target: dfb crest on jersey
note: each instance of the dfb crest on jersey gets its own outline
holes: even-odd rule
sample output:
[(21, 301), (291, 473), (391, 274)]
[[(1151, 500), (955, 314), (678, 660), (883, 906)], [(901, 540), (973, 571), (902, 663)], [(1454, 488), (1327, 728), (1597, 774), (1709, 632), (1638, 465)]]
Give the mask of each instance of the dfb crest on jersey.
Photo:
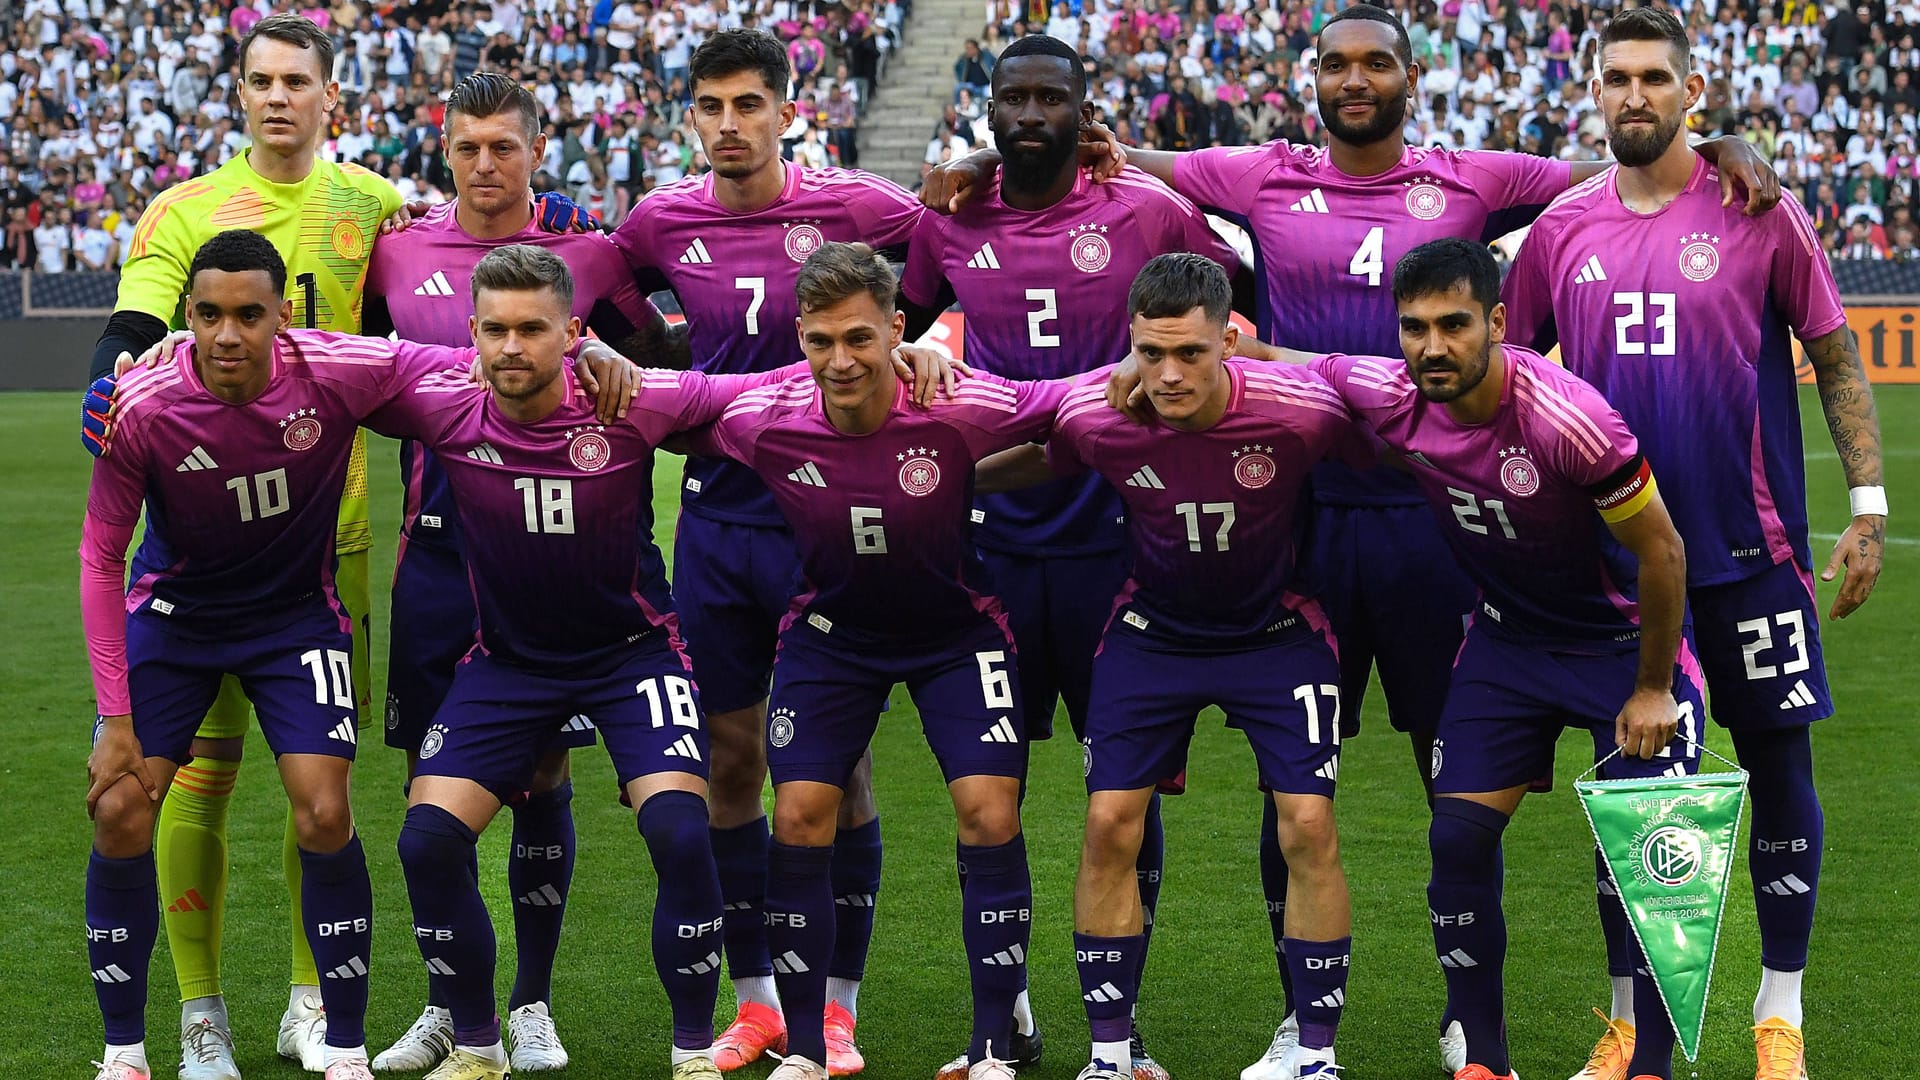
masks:
[(1714, 277), (1719, 268), (1720, 260), (1716, 245), (1720, 239), (1717, 235), (1696, 231), (1680, 239), (1684, 245), (1679, 257), (1679, 269), (1686, 278), (1695, 282), (1705, 282)]
[(600, 428), (596, 427), (571, 429), (566, 435), (569, 441), (568, 454), (570, 462), (578, 469), (588, 472), (598, 471), (608, 464), (611, 454), (610, 445), (604, 435), (599, 433)]
[(1232, 453), (1234, 479), (1243, 487), (1256, 490), (1267, 486), (1277, 473), (1275, 463), (1270, 455), (1274, 448), (1270, 446), (1246, 445)]
[(400, 720), (400, 705), (398, 697), (390, 690), (386, 697), (385, 710), (385, 728), (389, 731), (397, 730)]
[(776, 748), (783, 748), (790, 744), (795, 732), (794, 713), (791, 709), (783, 707), (774, 710), (769, 718), (768, 739), (770, 745)]
[(444, 724), (433, 724), (429, 728), (421, 742), (418, 757), (421, 761), (434, 757), (442, 749), (448, 729)]
[(788, 223), (784, 244), (786, 253), (794, 262), (803, 263), (825, 243), (824, 234), (813, 224), (804, 222)]
[(1538, 490), (1540, 482), (1538, 470), (1529, 457), (1526, 447), (1512, 446), (1499, 450), (1501, 460), (1500, 476), (1503, 487), (1511, 494), (1521, 497), (1529, 496)]
[(304, 451), (312, 448), (319, 440), (322, 430), (321, 424), (315, 417), (316, 410), (312, 408), (301, 408), (293, 411), (280, 421), (279, 425), (283, 432), (283, 443), (289, 450)]
[(1071, 260), (1076, 268), (1087, 273), (1095, 273), (1105, 268), (1111, 259), (1111, 247), (1103, 234), (1107, 231), (1108, 226), (1090, 223), (1072, 227), (1068, 233)]
[(928, 495), (937, 488), (940, 478), (940, 470), (936, 460), (939, 452), (936, 448), (909, 448), (895, 457), (902, 462), (898, 476), (900, 487), (907, 493), (916, 497)]
[(343, 215), (335, 220), (330, 230), (330, 242), (334, 252), (342, 259), (350, 262), (359, 261), (365, 257), (367, 252), (367, 241), (361, 225), (350, 216)]
[(1409, 214), (1420, 220), (1429, 221), (1440, 217), (1446, 210), (1446, 196), (1438, 181), (1430, 176), (1420, 176), (1406, 182), (1405, 206)]

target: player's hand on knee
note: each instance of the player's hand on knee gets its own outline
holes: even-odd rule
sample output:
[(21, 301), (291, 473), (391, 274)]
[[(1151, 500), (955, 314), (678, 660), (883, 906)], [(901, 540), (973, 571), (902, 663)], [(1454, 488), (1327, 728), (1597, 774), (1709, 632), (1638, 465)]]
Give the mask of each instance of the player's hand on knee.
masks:
[(1092, 177), (1097, 182), (1103, 182), (1117, 175), (1125, 168), (1127, 161), (1126, 148), (1111, 129), (1096, 120), (1082, 124), (1079, 130), (1079, 164), (1092, 169)]
[(1616, 718), (1616, 742), (1625, 754), (1643, 759), (1651, 759), (1671, 741), (1677, 731), (1678, 721), (1678, 707), (1668, 689), (1637, 689), (1630, 697)]
[(575, 364), (575, 372), (582, 388), (594, 402), (596, 417), (602, 424), (611, 424), (626, 417), (630, 406), (639, 389), (639, 367), (619, 352), (594, 338), (583, 342)]
[(1884, 546), (1885, 519), (1884, 515), (1864, 514), (1852, 519), (1848, 528), (1835, 543), (1831, 557), (1821, 575), (1822, 580), (1830, 582), (1844, 569), (1841, 587), (1829, 611), (1829, 619), (1844, 619), (1866, 602), (1874, 587), (1881, 569)]
[(971, 369), (958, 360), (953, 359), (930, 347), (911, 345), (901, 345), (895, 349), (892, 359), (897, 377), (912, 385), (912, 400), (916, 406), (927, 407), (937, 392), (946, 397), (952, 397), (961, 378), (972, 375)]
[(86, 806), (89, 819), (93, 818), (100, 798), (125, 776), (132, 776), (141, 785), (150, 800), (158, 800), (161, 791), (149, 772), (142, 748), (134, 733), (129, 714), (101, 718), (87, 763), (89, 786), (86, 797)]

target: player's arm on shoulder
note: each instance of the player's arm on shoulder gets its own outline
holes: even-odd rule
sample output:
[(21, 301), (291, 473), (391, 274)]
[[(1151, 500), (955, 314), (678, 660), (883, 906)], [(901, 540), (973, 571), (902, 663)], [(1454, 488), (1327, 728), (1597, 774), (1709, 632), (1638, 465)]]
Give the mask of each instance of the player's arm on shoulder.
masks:
[(1616, 719), (1616, 741), (1629, 754), (1649, 759), (1672, 739), (1677, 723), (1677, 710), (1671, 694), (1672, 673), (1681, 643), (1685, 611), (1686, 566), (1684, 548), (1644, 457), (1637, 453), (1613, 474), (1587, 488), (1612, 535), (1638, 560), (1638, 609), (1640, 624), (1640, 653), (1635, 689)]
[(903, 341), (919, 341), (955, 301), (956, 295), (944, 268), (947, 218), (929, 212), (921, 216), (914, 229), (901, 274), (897, 305), (906, 317)]
[(1015, 447), (988, 455), (980, 460), (975, 468), (975, 490), (977, 494), (996, 494), (1036, 486), (1055, 478), (1056, 474), (1049, 462), (1046, 448), (1038, 444), (1026, 443)]
[(1844, 567), (1844, 578), (1828, 617), (1844, 618), (1865, 602), (1875, 586), (1882, 564), (1887, 506), (1883, 478), (1882, 445), (1872, 389), (1852, 329), (1846, 323), (1803, 344), (1815, 374), (1824, 414), (1849, 487), (1853, 518), (1836, 543), (1821, 576), (1831, 582)]
[(1717, 168), (1722, 195), (1722, 207), (1731, 206), (1737, 195), (1744, 195), (1747, 200), (1743, 213), (1748, 217), (1760, 215), (1774, 208), (1781, 201), (1781, 190), (1778, 177), (1767, 158), (1751, 143), (1736, 135), (1726, 135), (1696, 143), (1693, 149)]
[(1524, 239), (1502, 286), (1502, 296), (1506, 317), (1505, 340), (1543, 354), (1551, 350), (1557, 343), (1557, 324), (1554, 316), (1552, 290), (1549, 277), (1552, 248), (1558, 240), (1544, 222), (1535, 224)]

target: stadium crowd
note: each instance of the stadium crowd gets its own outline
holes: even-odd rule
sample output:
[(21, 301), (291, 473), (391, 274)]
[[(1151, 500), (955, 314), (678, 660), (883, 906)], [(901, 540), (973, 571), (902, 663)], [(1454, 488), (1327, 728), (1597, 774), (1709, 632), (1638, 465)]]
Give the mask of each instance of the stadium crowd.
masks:
[(323, 152), (334, 160), (359, 163), (392, 180), (405, 196), (436, 204), (452, 197), (454, 188), (440, 144), (446, 95), (459, 79), (481, 69), (505, 72), (529, 85), (547, 112), (548, 153), (534, 181), (541, 190), (558, 189), (613, 225), (645, 191), (707, 167), (686, 120), (689, 54), (711, 31), (740, 25), (772, 30), (786, 40), (801, 117), (788, 133), (793, 157), (811, 165), (857, 164), (855, 129), (888, 53), (897, 41), (911, 0), (707, 0), (654, 4), (639, 0), (518, 0), (402, 3), (302, 0), (168, 0), (142, 5), (92, 0), (27, 0), (0, 6), (0, 187), (7, 224), (0, 266), (50, 272), (115, 269), (121, 262), (138, 216), (155, 193), (223, 164), (247, 146), (234, 83), (238, 37), (267, 13), (297, 10), (334, 34), (341, 96)]

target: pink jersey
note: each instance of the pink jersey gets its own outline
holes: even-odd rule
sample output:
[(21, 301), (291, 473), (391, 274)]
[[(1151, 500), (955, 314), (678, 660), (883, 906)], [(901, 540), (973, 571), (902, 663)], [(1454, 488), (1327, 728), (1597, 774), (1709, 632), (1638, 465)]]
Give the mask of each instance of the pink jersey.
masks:
[[(613, 236), (645, 291), (672, 290), (688, 320), (694, 367), (709, 373), (765, 372), (803, 359), (795, 326), (799, 313), (794, 288), (801, 264), (825, 242), (864, 242), (883, 249), (907, 245), (923, 209), (911, 194), (879, 176), (835, 168), (810, 170), (782, 162), (787, 181), (779, 197), (762, 209), (736, 214), (723, 207), (713, 194), (711, 172), (660, 188), (643, 198)], [(689, 461), (682, 494), (684, 508), (714, 519), (760, 525), (785, 524), (763, 484), (748, 470), (729, 461)]]
[[(126, 713), (125, 618), (136, 611), (163, 617), (185, 634), (220, 637), (251, 633), (317, 593), (338, 608), (333, 581), (335, 528), (355, 429), (363, 418), (415, 379), (449, 368), (465, 373), (474, 351), (316, 331), (290, 330), (276, 338), (272, 374), (262, 395), (243, 405), (229, 404), (206, 391), (193, 366), (191, 341), (158, 367), (130, 372), (118, 388), (113, 452), (95, 461), (82, 540), (82, 609), (101, 714)], [(125, 552), (144, 505), (148, 524), (127, 583)]]
[(1644, 467), (1633, 432), (1591, 386), (1527, 349), (1505, 345), (1504, 386), (1499, 411), (1490, 422), (1472, 426), (1457, 424), (1442, 405), (1422, 398), (1400, 358), (1325, 355), (1310, 366), (1329, 381), (1359, 421), (1402, 458), (1436, 516), (1462, 568), (1481, 590), (1481, 613), (1507, 631), (1560, 640), (1628, 639), (1638, 634), (1636, 561), (1612, 538), (1595, 507), (1612, 504)]
[(1532, 228), (1505, 286), (1509, 339), (1544, 350), (1558, 342), (1565, 365), (1601, 391), (1631, 424), (1658, 473), (1677, 529), (1686, 541), (1690, 584), (1707, 585), (1742, 580), (1791, 558), (1809, 567), (1803, 448), (1791, 336), (1810, 341), (1845, 325), (1845, 316), (1828, 263), (1808, 216), (1792, 198), (1760, 217), (1745, 217), (1742, 205), (1722, 208), (1717, 170), (1700, 158), (1688, 185), (1674, 201), (1655, 213), (1640, 215), (1622, 205), (1615, 186), (1617, 167), (1566, 193)]
[(1049, 463), (1065, 474), (1091, 468), (1107, 479), (1124, 498), (1132, 543), (1132, 572), (1115, 613), (1137, 629), (1192, 647), (1203, 641), (1224, 646), (1254, 644), (1301, 614), (1319, 621), (1318, 606), (1293, 592), (1299, 501), (1312, 466), (1333, 452), (1357, 446), (1347, 406), (1322, 378), (1302, 369), (1229, 359), (1224, 367), (1233, 389), (1222, 420), (1204, 431), (1179, 431), (1152, 418), (1140, 424), (1107, 406), (1105, 371), (1081, 379), (1061, 407), (1048, 446)]
[[(1262, 339), (1300, 350), (1392, 356), (1400, 353), (1391, 272), (1403, 254), (1424, 243), (1445, 237), (1489, 241), (1530, 221), (1572, 182), (1570, 163), (1514, 153), (1408, 148), (1397, 166), (1373, 177), (1349, 176), (1335, 167), (1327, 149), (1275, 142), (1259, 146), (1211, 148), (1179, 157), (1174, 186), (1193, 201), (1237, 218), (1249, 231), (1264, 284), (1256, 326)], [(1420, 495), (1403, 477), (1381, 469), (1362, 475), (1332, 463), (1315, 474), (1315, 499), (1342, 505), (1417, 505)]]
[(520, 423), (501, 413), (489, 388), (475, 385), (461, 372), (424, 380), (364, 421), (373, 431), (418, 441), (433, 452), (446, 472), (463, 529), (470, 583), (478, 606), (480, 648), (505, 659), (551, 671), (594, 666), (645, 634), (664, 630), (677, 645), (677, 625), (661, 555), (652, 541), (652, 453), (667, 435), (713, 420), (742, 390), (777, 379), (777, 374), (713, 377), (687, 372), (645, 371), (626, 423), (602, 425), (568, 369), (568, 394), (561, 408), (538, 422)]
[(883, 426), (868, 435), (843, 435), (827, 421), (813, 378), (802, 375), (740, 396), (719, 421), (690, 438), (695, 453), (727, 456), (748, 466), (766, 481), (795, 535), (804, 575), (786, 621), (802, 618), (838, 640), (869, 647), (921, 647), (943, 642), (976, 626), (982, 617), (1001, 618), (998, 601), (975, 590), (977, 565), (969, 523), (974, 463), (989, 454), (1044, 437), (1069, 386), (1066, 381), (1016, 382), (980, 373), (962, 383), (954, 398), (936, 398), (930, 410), (913, 407), (903, 384)]
[[(406, 340), (456, 346), (471, 344), (469, 317), (475, 313), (470, 282), (475, 265), (490, 251), (509, 244), (531, 244), (551, 251), (566, 261), (574, 282), (573, 314), (599, 338), (617, 347), (638, 329), (656, 322), (660, 314), (638, 286), (622, 255), (602, 233), (545, 233), (535, 221), (516, 234), (495, 240), (475, 239), (457, 223), (457, 200), (435, 207), (404, 231), (379, 237), (369, 265), (364, 330), (372, 335), (393, 331)], [(431, 457), (409, 442), (401, 446), (401, 465), (404, 490), (401, 557), (412, 542), (458, 551), (461, 537), (445, 477)], [(648, 357), (632, 357), (637, 363), (649, 363)]]
[[(1238, 256), (1209, 227), (1194, 205), (1142, 171), (1130, 167), (1113, 180), (1096, 185), (1083, 170), (1065, 199), (1041, 211), (1022, 211), (1005, 205), (997, 178), (954, 215), (926, 214), (921, 219), (902, 278), (903, 293), (923, 308), (938, 303), (946, 283), (969, 316), (965, 324), (965, 355), (971, 365), (1014, 379), (1066, 378), (1123, 358), (1132, 350), (1125, 301), (1134, 277), (1151, 258), (1172, 251), (1196, 251), (1216, 259), (1230, 274), (1238, 269)], [(979, 543), (990, 549), (1045, 555), (1074, 555), (1116, 550), (1126, 543), (1118, 497), (1093, 476), (980, 499)]]

